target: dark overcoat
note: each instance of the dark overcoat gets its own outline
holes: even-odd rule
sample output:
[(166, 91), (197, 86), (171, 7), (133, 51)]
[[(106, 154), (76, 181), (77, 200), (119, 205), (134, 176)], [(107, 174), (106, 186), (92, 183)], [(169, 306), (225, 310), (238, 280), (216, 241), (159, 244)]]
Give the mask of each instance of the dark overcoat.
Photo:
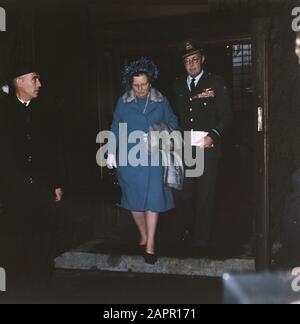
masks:
[(32, 226), (34, 222), (47, 223), (34, 211), (39, 210), (46, 206), (55, 202), (55, 188), (63, 188), (64, 176), (64, 168), (62, 156), (62, 149), (61, 140), (62, 136), (61, 117), (58, 106), (58, 104), (45, 99), (36, 99), (31, 101), (28, 107), (23, 104), (14, 96), (2, 96), (0, 103), (0, 150), (1, 154), (0, 163), (0, 199), (5, 208), (8, 211), (10, 224), (21, 228), (27, 225)]

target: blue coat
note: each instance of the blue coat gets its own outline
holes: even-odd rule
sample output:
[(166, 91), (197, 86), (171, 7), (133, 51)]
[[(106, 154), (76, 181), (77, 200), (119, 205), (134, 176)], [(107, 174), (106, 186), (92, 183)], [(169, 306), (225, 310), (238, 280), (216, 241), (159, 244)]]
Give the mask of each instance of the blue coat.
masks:
[[(164, 212), (174, 208), (173, 190), (165, 186), (163, 179), (164, 170), (163, 166), (144, 166), (140, 165), (136, 166), (120, 166), (118, 163), (118, 178), (122, 191), (122, 198), (120, 206), (131, 211), (140, 212), (148, 211), (157, 212)], [(114, 119), (111, 131), (115, 134), (120, 153), (119, 140), (119, 135), (124, 140), (125, 134), (119, 134), (119, 127), (120, 123), (126, 123), (128, 137), (132, 131), (141, 131), (145, 133), (149, 133), (149, 127), (157, 123), (165, 123), (174, 129), (178, 129), (178, 121), (169, 104), (168, 100), (157, 90), (151, 89), (149, 101), (145, 111), (138, 103), (132, 90), (126, 93), (119, 99), (114, 115)], [(127, 154), (138, 142), (132, 144), (128, 143)]]

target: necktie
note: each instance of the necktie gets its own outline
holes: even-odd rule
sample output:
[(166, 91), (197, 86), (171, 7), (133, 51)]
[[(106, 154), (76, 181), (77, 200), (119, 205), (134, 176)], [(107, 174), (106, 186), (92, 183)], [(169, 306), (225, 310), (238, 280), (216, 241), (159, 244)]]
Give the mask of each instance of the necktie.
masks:
[(191, 90), (191, 94), (193, 94), (195, 90), (196, 87), (195, 82), (196, 81), (193, 77), (191, 84), (190, 85)]

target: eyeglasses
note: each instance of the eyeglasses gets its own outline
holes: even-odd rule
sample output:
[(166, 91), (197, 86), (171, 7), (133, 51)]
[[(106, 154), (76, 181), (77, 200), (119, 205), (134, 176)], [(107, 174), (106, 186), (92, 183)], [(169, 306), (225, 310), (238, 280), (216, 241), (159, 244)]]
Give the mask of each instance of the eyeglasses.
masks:
[(201, 59), (199, 58), (195, 58), (191, 59), (185, 59), (184, 62), (185, 65), (197, 64), (199, 63)]
[(142, 84), (132, 84), (132, 87), (135, 89), (147, 89), (148, 85), (149, 87), (149, 82)]

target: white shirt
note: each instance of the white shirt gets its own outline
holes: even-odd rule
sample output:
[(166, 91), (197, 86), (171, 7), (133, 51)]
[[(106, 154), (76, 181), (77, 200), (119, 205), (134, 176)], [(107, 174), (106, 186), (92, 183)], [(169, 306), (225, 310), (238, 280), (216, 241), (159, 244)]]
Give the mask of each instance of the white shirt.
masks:
[(27, 101), (25, 101), (19, 98), (17, 98), (21, 103), (27, 107), (28, 107), (29, 103), (30, 105), (31, 100)]
[(189, 88), (190, 92), (191, 90), (191, 84), (193, 79), (195, 79), (195, 85), (196, 87), (198, 83), (204, 74), (204, 70), (202, 70), (202, 72), (195, 78), (193, 78), (193, 77), (189, 75), (187, 78), (187, 84)]

